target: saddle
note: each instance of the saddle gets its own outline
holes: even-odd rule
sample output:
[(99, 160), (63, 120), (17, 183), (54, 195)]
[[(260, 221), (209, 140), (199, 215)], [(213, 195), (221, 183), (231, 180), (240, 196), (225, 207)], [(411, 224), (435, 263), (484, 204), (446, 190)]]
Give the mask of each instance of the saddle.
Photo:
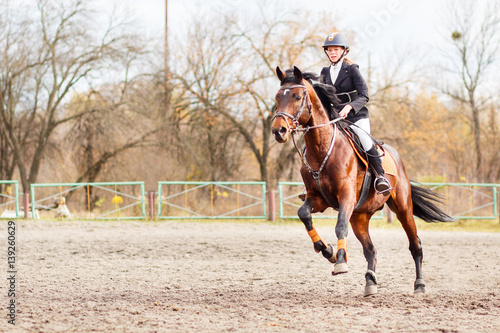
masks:
[[(361, 143), (357, 134), (356, 134), (348, 127), (340, 129), (345, 132), (349, 142), (351, 145), (358, 159), (365, 167), (365, 173), (361, 188), (359, 197), (353, 211), (355, 211), (360, 208), (365, 202), (368, 196), (371, 184), (374, 184), (373, 178), (375, 173), (370, 166), (367, 154), (362, 147)], [(386, 174), (397, 175), (396, 166), (392, 156), (383, 149), (384, 142), (382, 141), (376, 140), (377, 149), (382, 155), (382, 166)], [(305, 191), (298, 196), (303, 201), (305, 201), (306, 194)], [(303, 147), (303, 155), (305, 156), (306, 147)]]
[[(374, 172), (370, 166), (367, 155), (362, 146), (358, 136), (348, 127), (343, 129), (346, 133), (350, 143), (354, 150), (357, 156), (359, 161), (365, 166), (365, 175), (363, 180), (361, 189), (359, 197), (355, 207), (354, 211), (361, 207), (365, 202), (368, 196), (371, 184), (373, 183)], [(382, 155), (382, 166), (386, 174), (396, 175), (396, 166), (394, 161), (391, 155), (387, 151), (383, 149), (384, 142), (380, 140), (376, 140), (377, 149)]]

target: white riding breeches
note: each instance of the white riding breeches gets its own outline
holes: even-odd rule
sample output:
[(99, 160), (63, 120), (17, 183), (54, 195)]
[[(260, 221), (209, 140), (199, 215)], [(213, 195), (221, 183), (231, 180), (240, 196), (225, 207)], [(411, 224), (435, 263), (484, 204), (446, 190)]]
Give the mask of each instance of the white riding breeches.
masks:
[(358, 136), (365, 151), (369, 151), (374, 145), (373, 141), (370, 135), (370, 123), (369, 118), (364, 118), (355, 122), (354, 125), (350, 125), (350, 127)]

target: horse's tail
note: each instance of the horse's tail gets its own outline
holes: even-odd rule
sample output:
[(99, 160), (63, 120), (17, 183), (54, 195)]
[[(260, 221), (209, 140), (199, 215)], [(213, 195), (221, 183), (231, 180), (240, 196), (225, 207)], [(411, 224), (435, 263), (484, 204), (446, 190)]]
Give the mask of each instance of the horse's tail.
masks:
[(428, 188), (415, 185), (411, 183), (411, 195), (413, 203), (413, 214), (418, 217), (427, 222), (452, 222), (456, 220), (444, 212), (436, 206), (436, 203), (441, 203), (441, 197), (437, 194)]

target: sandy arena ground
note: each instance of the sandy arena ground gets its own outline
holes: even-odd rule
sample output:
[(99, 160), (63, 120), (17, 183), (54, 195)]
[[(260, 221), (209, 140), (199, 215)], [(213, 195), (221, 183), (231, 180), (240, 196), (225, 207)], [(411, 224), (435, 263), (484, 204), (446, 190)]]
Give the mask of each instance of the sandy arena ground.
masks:
[[(424, 277), (427, 283), (427, 295), (413, 296), (414, 266), (408, 248), (406, 236), (402, 230), (372, 230), (372, 237), (378, 252), (379, 295), (368, 298), (363, 297), (366, 263), (359, 243), (350, 232), (348, 239), (350, 273), (339, 276), (331, 276), (332, 265), (315, 252), (302, 224), (187, 222), (79, 222), (17, 221), (17, 326), (7, 324), (7, 279), (0, 283), (3, 318), (0, 323), (0, 332), (316, 332), (328, 330), (342, 332), (500, 332), (500, 234), (445, 232), (420, 232), (424, 250)], [(7, 221), (1, 221), (0, 237), (2, 248), (0, 259), (7, 275)], [(334, 240), (334, 228), (320, 226), (317, 231), (328, 241)]]

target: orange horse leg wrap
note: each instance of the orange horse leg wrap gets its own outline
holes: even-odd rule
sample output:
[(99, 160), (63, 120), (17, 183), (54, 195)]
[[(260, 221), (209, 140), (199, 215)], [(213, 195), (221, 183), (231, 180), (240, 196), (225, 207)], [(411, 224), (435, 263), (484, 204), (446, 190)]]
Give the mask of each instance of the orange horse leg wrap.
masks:
[(346, 262), (348, 258), (348, 255), (346, 243), (346, 238), (342, 238), (344, 239), (337, 240), (337, 251), (341, 249), (343, 249), (345, 251), (346, 255)]
[[(320, 240), (325, 248), (328, 246), (326, 244), (317, 233), (317, 232), (313, 226), (313, 228), (310, 232), (309, 230), (308, 233), (313, 243), (314, 244)], [(321, 251), (317, 249), (315, 245), (314, 248), (317, 253), (318, 253)]]
[(313, 243), (317, 242), (317, 241), (321, 240), (321, 239), (317, 233), (317, 232), (314, 228), (310, 231), (308, 231), (308, 233), (311, 238)]

